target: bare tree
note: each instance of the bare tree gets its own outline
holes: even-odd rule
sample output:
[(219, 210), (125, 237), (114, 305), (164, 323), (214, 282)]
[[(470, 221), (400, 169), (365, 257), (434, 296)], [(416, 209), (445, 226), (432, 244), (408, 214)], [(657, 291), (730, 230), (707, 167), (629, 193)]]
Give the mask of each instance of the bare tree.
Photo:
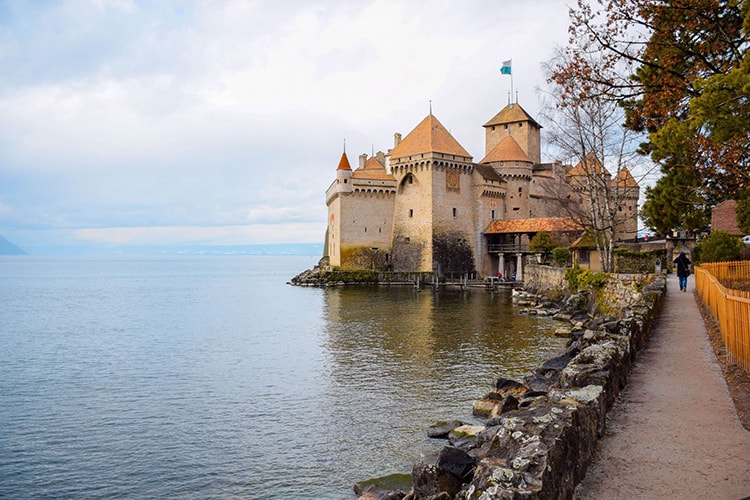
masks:
[(637, 207), (634, 207), (639, 187), (630, 170), (644, 161), (637, 154), (639, 136), (625, 127), (625, 114), (623, 109), (612, 96), (612, 89), (598, 89), (589, 81), (585, 87), (576, 86), (573, 75), (563, 83), (554, 74), (555, 69), (563, 66), (565, 54), (560, 54), (548, 64), (548, 83), (550, 87), (545, 93), (547, 102), (543, 109), (542, 114), (548, 124), (548, 142), (562, 159), (569, 161), (572, 167), (568, 173), (571, 191), (579, 198), (579, 203), (569, 204), (570, 216), (578, 219), (595, 245), (600, 257), (602, 269), (607, 272), (614, 271), (614, 248), (616, 241), (625, 234), (634, 237), (637, 230)]

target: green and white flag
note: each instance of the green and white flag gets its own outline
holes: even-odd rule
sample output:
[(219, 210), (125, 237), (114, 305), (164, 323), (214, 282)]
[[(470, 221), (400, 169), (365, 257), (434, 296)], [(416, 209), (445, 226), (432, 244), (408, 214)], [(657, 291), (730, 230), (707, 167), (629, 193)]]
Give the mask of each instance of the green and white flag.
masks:
[(501, 74), (507, 75), (511, 75), (512, 74), (511, 69), (512, 60), (502, 61), (501, 71), (500, 69)]

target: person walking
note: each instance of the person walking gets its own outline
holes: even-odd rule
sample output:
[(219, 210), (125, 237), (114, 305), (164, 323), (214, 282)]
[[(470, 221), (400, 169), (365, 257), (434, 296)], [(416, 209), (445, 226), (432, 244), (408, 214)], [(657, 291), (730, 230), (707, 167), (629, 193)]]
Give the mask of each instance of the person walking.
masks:
[(679, 285), (681, 291), (686, 292), (687, 284), (687, 279), (690, 274), (690, 266), (691, 262), (687, 256), (685, 255), (684, 251), (681, 251), (678, 256), (673, 262), (676, 264), (677, 275), (679, 279)]

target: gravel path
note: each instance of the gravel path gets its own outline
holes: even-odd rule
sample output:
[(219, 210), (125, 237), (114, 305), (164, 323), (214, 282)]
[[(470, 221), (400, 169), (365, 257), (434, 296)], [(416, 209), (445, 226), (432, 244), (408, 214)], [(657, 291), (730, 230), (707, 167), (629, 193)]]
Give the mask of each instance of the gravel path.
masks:
[[(608, 417), (606, 434), (600, 441), (594, 463), (590, 466), (585, 479), (576, 490), (575, 499), (729, 499), (736, 500), (750, 496), (750, 433), (742, 427), (710, 343), (693, 293), (680, 293), (676, 275), (668, 278), (668, 290), (661, 313), (647, 346), (638, 356), (626, 388), (621, 394)], [(693, 288), (692, 277), (687, 286)]]

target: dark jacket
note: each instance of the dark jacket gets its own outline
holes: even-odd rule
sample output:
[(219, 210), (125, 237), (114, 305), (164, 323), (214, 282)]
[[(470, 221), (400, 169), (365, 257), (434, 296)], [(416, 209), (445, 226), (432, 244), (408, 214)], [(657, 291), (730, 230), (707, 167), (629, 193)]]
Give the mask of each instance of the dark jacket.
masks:
[(678, 277), (687, 277), (690, 273), (689, 267), (691, 262), (685, 254), (682, 251), (678, 256), (673, 262), (676, 264), (677, 272)]

